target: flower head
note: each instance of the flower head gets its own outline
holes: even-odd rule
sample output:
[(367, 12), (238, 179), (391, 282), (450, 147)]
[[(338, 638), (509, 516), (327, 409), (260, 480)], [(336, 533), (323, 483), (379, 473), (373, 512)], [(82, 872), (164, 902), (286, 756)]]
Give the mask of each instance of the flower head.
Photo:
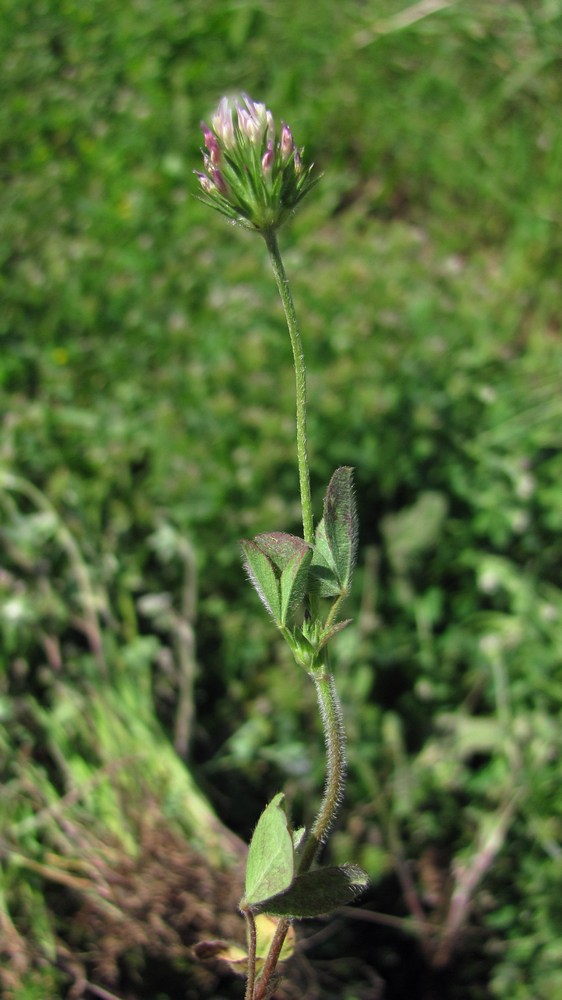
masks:
[(237, 99), (222, 98), (211, 120), (211, 128), (201, 122), (205, 148), (203, 155), (204, 172), (195, 171), (202, 190), (201, 199), (231, 219), (251, 229), (261, 232), (272, 232), (279, 228), (316, 181), (311, 175), (312, 166), (305, 167), (288, 125), (283, 123), (279, 134), (272, 115), (263, 103), (253, 101), (247, 94)]

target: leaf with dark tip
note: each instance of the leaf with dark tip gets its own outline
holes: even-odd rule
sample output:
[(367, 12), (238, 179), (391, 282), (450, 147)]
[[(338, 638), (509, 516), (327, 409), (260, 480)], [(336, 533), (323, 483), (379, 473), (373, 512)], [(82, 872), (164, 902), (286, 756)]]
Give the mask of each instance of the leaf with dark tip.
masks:
[(349, 467), (339, 467), (334, 473), (329, 484), (324, 503), (324, 521), (326, 537), (335, 568), (336, 574), (343, 592), (348, 591), (356, 558), (358, 534), (356, 507), (352, 481), (353, 469)]
[(302, 538), (283, 532), (269, 532), (256, 535), (253, 541), (270, 560), (281, 574), (289, 563), (293, 560), (296, 555), (306, 553), (310, 548)]
[(251, 580), (264, 603), (279, 626), (285, 626), (289, 614), (304, 597), (308, 578), (308, 566), (312, 557), (312, 548), (302, 538), (281, 532), (258, 534), (251, 542), (242, 542), (245, 559), (245, 565)]
[(343, 866), (323, 868), (297, 876), (288, 889), (257, 907), (271, 915), (288, 917), (294, 919), (315, 917), (329, 912), (338, 907), (353, 902), (364, 891), (368, 884), (368, 875), (358, 866), (348, 864)]

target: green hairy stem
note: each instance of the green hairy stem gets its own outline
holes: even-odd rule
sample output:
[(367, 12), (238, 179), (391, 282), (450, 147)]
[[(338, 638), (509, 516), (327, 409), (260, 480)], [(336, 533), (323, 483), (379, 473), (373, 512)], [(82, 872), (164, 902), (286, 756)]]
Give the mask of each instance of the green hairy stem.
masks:
[(285, 314), (293, 353), (296, 389), (297, 452), (303, 523), (304, 540), (311, 545), (314, 540), (314, 531), (307, 447), (306, 414), (306, 378), (304, 353), (296, 316), (292, 295), (279, 249), (275, 231), (265, 231), (264, 236)]
[(341, 708), (335, 687), (333, 675), (323, 669), (313, 675), (323, 727), (327, 754), (327, 772), (323, 800), (303, 850), (299, 867), (299, 874), (308, 871), (314, 861), (321, 846), (324, 842), (334, 821), (339, 806), (343, 798), (345, 784), (346, 768), (345, 746), (346, 740)]

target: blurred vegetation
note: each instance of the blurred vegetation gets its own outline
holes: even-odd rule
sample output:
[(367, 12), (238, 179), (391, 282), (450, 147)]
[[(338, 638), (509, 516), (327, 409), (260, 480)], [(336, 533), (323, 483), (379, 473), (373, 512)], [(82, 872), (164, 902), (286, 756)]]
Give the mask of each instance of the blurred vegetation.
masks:
[(0, 110), (1, 398), (0, 485), (0, 990), (9, 998), (240, 996), (237, 981), (193, 959), (192, 944), (206, 936), (236, 936), (237, 857), (268, 795), (283, 785), (302, 814), (323, 780), (310, 687), (288, 661), (240, 568), (238, 538), (265, 530), (299, 531), (289, 347), (263, 247), (251, 235), (227, 227), (194, 198), (200, 124), (223, 93), (246, 90), (289, 122), (325, 177), (282, 237), (309, 360), (312, 477), (318, 503), (337, 464), (355, 465), (363, 535), (352, 626), (338, 638), (336, 667), (351, 741), (348, 798), (330, 850), (336, 860), (353, 858), (369, 871), (374, 885), (356, 915), (333, 919), (331, 938), (308, 939), (281, 997), (550, 1000), (562, 990), (562, 795), (560, 787), (562, 680), (562, 349), (560, 323), (562, 136), (562, 11), (557, 0), (327, 2), (311, 6), (292, 0), (125, 0), (5, 0), (2, 31), (4, 96)]

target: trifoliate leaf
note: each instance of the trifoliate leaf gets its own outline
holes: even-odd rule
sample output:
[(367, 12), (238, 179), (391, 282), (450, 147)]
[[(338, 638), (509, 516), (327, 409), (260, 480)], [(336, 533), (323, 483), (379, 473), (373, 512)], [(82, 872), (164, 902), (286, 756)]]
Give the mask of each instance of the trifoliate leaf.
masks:
[(245, 566), (252, 583), (278, 626), (285, 626), (290, 612), (297, 606), (304, 596), (308, 575), (307, 571), (312, 555), (311, 547), (301, 538), (282, 532), (272, 532), (257, 535), (252, 541), (242, 541)]

